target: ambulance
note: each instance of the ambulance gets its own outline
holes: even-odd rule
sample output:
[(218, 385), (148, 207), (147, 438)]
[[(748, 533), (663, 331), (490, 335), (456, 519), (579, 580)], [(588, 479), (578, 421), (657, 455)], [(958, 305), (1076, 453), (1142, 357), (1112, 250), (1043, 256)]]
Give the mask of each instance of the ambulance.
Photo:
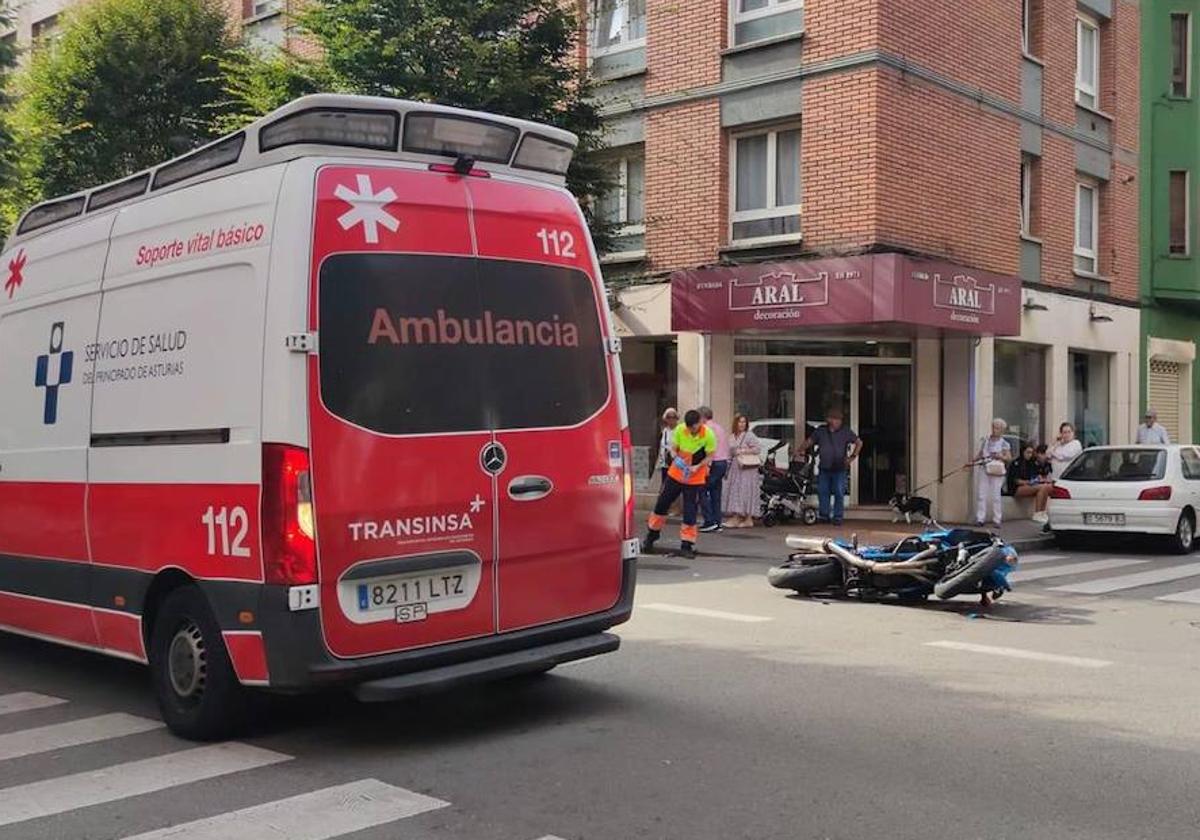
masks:
[(381, 701), (461, 683), (535, 672), (618, 648), (610, 629), (631, 615), (636, 557), (629, 431), (615, 337), (594, 249), (578, 205), (563, 184), (577, 138), (550, 126), (488, 114), (384, 98), (318, 95), (299, 99), (229, 136), (137, 175), (29, 208), (0, 255), (0, 629), (147, 663), (165, 723), (185, 738), (222, 738), (246, 722), (248, 694), (350, 687), (363, 701)]

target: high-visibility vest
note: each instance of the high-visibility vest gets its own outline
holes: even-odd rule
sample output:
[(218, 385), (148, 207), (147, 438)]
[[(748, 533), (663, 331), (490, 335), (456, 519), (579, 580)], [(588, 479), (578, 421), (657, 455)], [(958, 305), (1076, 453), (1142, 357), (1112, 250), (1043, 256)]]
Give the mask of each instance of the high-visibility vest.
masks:
[[(675, 446), (684, 460), (697, 464), (701, 462), (715, 451), (717, 444), (716, 436), (712, 430), (703, 424), (695, 435), (690, 433), (685, 424), (681, 423), (675, 429), (673, 438)], [(686, 479), (676, 464), (672, 463), (667, 474), (678, 482), (690, 485), (702, 485), (707, 481), (709, 467), (707, 465), (700, 469), (693, 470)]]

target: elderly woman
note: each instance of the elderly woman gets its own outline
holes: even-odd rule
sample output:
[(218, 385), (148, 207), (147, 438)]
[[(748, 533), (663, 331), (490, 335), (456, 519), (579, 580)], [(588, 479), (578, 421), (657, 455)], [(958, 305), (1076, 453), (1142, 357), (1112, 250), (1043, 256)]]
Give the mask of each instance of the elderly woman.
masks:
[(747, 528), (753, 526), (753, 519), (759, 515), (761, 484), (762, 444), (749, 428), (748, 417), (740, 414), (735, 416), (730, 433), (730, 449), (734, 459), (724, 481), (725, 512), (729, 517), (725, 524), (729, 528)]
[(659, 453), (656, 466), (660, 473), (662, 484), (666, 485), (667, 472), (673, 460), (671, 452), (674, 432), (679, 423), (679, 415), (677, 409), (673, 407), (669, 407), (664, 410), (660, 420), (659, 445)]
[(995, 418), (991, 425), (991, 434), (981, 439), (974, 461), (966, 466), (976, 466), (976, 484), (977, 502), (975, 524), (980, 527), (985, 523), (989, 500), (992, 508), (992, 521), (997, 528), (1001, 526), (1002, 514), (1002, 493), (1012, 456), (1011, 448), (1004, 436), (1008, 424), (1001, 418)]

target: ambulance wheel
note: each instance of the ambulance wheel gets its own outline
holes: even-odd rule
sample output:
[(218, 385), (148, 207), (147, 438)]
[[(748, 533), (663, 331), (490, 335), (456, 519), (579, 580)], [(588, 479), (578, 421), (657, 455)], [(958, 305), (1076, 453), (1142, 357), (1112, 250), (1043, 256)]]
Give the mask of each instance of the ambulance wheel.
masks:
[(163, 718), (170, 730), (181, 737), (204, 741), (220, 739), (234, 734), (244, 722), (247, 705), (246, 693), (237, 679), (227, 653), (220, 630), (201, 591), (196, 586), (185, 586), (170, 593), (160, 607), (152, 630), (149, 661), (156, 698)]

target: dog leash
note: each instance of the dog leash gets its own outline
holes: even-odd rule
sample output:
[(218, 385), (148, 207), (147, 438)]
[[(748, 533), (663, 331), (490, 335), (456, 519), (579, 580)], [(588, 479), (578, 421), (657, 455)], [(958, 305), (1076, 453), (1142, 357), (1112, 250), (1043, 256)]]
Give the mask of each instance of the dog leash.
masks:
[(939, 483), (959, 472), (970, 469), (983, 463), (979, 458), (962, 467), (957, 468), (909, 492), (907, 495), (911, 497), (915, 495), (922, 490)]

